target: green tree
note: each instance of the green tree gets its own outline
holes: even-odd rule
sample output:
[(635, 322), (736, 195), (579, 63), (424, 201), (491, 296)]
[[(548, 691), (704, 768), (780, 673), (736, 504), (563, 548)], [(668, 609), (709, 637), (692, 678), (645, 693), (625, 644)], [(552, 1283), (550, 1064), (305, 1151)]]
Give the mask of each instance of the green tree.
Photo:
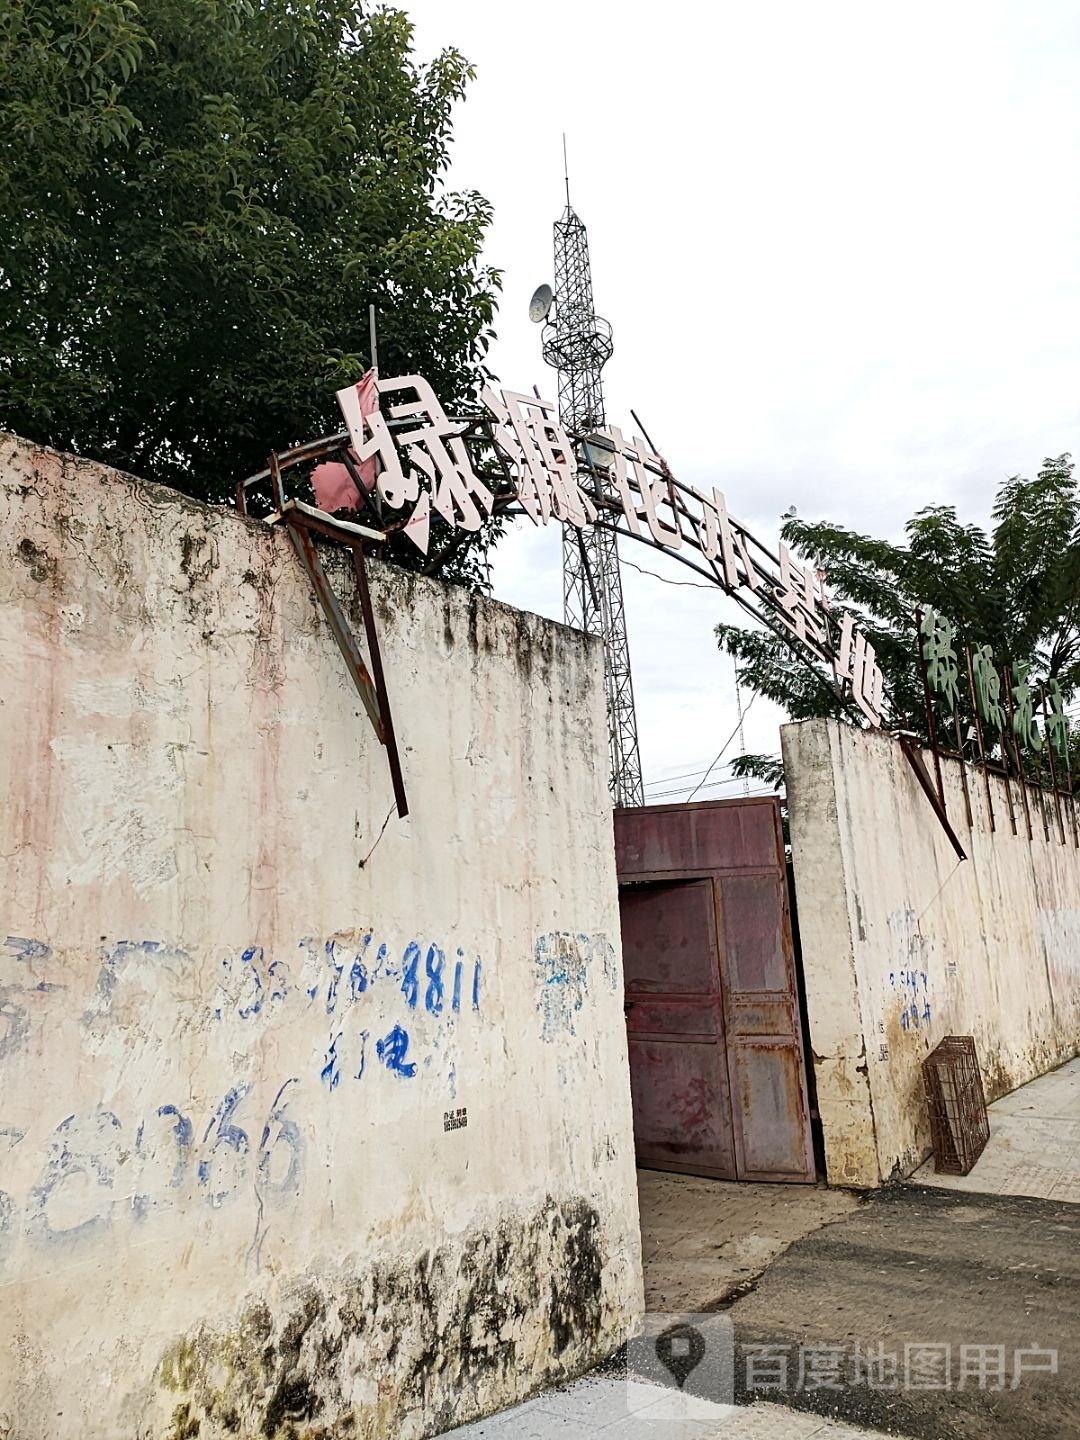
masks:
[[(905, 543), (894, 544), (826, 523), (810, 523), (788, 515), (780, 531), (788, 544), (825, 571), (836, 614), (852, 613), (874, 646), (886, 686), (885, 726), (907, 728), (927, 739), (915, 611), (932, 609), (954, 626), (960, 667), (960, 711), (964, 737), (972, 714), (962, 645), (990, 645), (998, 666), (1029, 665), (1032, 685), (1056, 680), (1067, 703), (1080, 687), (1080, 494), (1068, 454), (1046, 459), (1035, 480), (1012, 476), (997, 491), (990, 530), (961, 522), (954, 506), (928, 506), (907, 521)], [(829, 672), (808, 655), (797, 651), (769, 631), (722, 624), (715, 627), (722, 650), (736, 658), (741, 681), (773, 699), (795, 720), (843, 713)], [(735, 764), (736, 771), (776, 782), (779, 777), (775, 756), (748, 755)], [(955, 743), (951, 727), (943, 743)], [(942, 710), (939, 722), (953, 724)]]
[[(381, 371), (425, 374), (449, 409), (469, 403), (483, 375), (500, 275), (480, 262), (491, 207), (479, 194), (444, 190), (452, 110), (473, 72), (459, 53), (448, 49), (424, 67), (413, 58), (411, 24), (401, 11), (351, 0), (0, 0), (0, 426), (213, 500), (230, 496), (238, 479), (263, 467), (268, 453), (341, 428), (333, 393), (368, 365), (368, 304), (377, 306)], [(458, 572), (475, 578), (476, 560), (452, 551)]]

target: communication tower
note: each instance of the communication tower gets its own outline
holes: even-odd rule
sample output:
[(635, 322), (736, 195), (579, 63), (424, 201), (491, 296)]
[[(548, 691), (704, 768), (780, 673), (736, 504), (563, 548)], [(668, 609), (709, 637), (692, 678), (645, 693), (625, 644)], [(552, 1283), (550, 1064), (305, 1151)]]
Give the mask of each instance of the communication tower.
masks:
[[(595, 524), (580, 529), (569, 525), (563, 527), (562, 552), (564, 615), (566, 623), (603, 638), (611, 768), (611, 793), (615, 806), (642, 806), (644, 798), (622, 584), (616, 533), (601, 514)], [(568, 181), (566, 209), (554, 226), (555, 290), (542, 285), (533, 297), (530, 313), (534, 320), (546, 322), (542, 335), (543, 360), (558, 372), (559, 419), (570, 433), (585, 436), (605, 426), (605, 415), (601, 371), (613, 353), (611, 325), (595, 313), (586, 227), (570, 205)], [(587, 470), (582, 476), (582, 487), (591, 491), (597, 482)]]

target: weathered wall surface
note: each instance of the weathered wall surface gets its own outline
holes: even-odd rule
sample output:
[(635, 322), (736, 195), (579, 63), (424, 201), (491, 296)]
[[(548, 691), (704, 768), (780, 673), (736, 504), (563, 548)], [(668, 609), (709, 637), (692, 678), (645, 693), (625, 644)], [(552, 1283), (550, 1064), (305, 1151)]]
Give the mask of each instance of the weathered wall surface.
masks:
[[(284, 533), (5, 436), (0, 459), (0, 1435), (16, 1440), (112, 1437), (420, 1437), (513, 1401), (550, 1378), (583, 1368), (623, 1340), (643, 1302), (599, 645), (551, 624), (422, 579), (374, 567), (373, 590), (412, 813), (385, 821), (392, 802), (387, 765)], [(335, 584), (353, 612), (352, 583), (340, 566)]]
[(948, 813), (969, 858), (960, 863), (895, 740), (825, 720), (784, 727), (782, 734), (812, 1050), (831, 1182), (866, 1187), (911, 1170), (930, 1152), (930, 1136), (919, 1066), (929, 1051), (947, 1033), (974, 1035), (989, 1101), (1075, 1055), (1080, 1048), (1080, 859), (1067, 818), (1065, 846), (1051, 817), (1049, 842), (1037, 810), (1030, 843), (1014, 786), (1018, 835), (1012, 834), (1004, 780), (990, 781), (996, 828), (992, 833), (980, 772), (968, 768), (973, 825), (967, 826), (959, 762), (942, 760)]

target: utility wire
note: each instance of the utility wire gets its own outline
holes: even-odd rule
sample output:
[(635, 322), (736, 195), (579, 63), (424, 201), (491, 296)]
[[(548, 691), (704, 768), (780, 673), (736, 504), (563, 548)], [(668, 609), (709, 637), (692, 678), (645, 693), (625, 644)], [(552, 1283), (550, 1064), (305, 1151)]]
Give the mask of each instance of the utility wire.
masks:
[(717, 593), (719, 587), (714, 584), (675, 580), (644, 568), (620, 555), (620, 565), (629, 567), (645, 575), (667, 584), (692, 588), (702, 588)]
[[(730, 776), (725, 778), (704, 783), (700, 788), (708, 789), (731, 785), (736, 785), (740, 783), (740, 777)], [(675, 785), (670, 789), (654, 792), (656, 796), (686, 793), (691, 789), (689, 784)]]
[[(687, 792), (684, 787), (668, 791), (657, 792), (649, 797), (650, 803), (676, 795), (683, 795)], [(741, 783), (740, 777), (733, 777), (726, 780), (713, 782), (699, 788), (706, 790), (734, 785)], [(772, 793), (772, 787), (764, 786), (746, 793), (755, 795)]]
[[(698, 778), (705, 775), (709, 772), (709, 767), (704, 767), (691, 772), (681, 772), (674, 775), (663, 776), (646, 783), (646, 788), (654, 788), (659, 785), (670, 784), (679, 780), (689, 780)], [(726, 762), (725, 769), (734, 762)]]
[[(744, 724), (744, 711), (742, 703), (737, 662), (734, 667), (735, 689), (736, 704), (738, 717), (738, 734), (740, 750), (740, 758), (746, 755)], [(749, 777), (743, 776), (744, 794), (749, 796)]]
[[(710, 785), (706, 785), (709, 776), (716, 767), (730, 743), (743, 729), (743, 722), (759, 692), (755, 691), (744, 710), (738, 696), (739, 712), (738, 724), (712, 763), (705, 771), (702, 779), (688, 797), (688, 804), (702, 788), (712, 788), (731, 781), (714, 782)], [(690, 588), (700, 588), (715, 592), (717, 587), (707, 583), (674, 580), (640, 566), (624, 557), (620, 557), (620, 564), (663, 583)], [(662, 798), (666, 795), (682, 793), (678, 790), (655, 793), (651, 798)], [(682, 777), (664, 777), (664, 779), (652, 782), (644, 788), (649, 789), (654, 785), (663, 783), (667, 780), (677, 779)], [(756, 791), (752, 793), (770, 793), (767, 787), (764, 791)], [(743, 777), (733, 777), (736, 781)], [(743, 793), (750, 794), (748, 789)]]
[(688, 798), (688, 804), (703, 786), (711, 773), (723, 756), (726, 750), (738, 734), (746, 714), (748, 714), (759, 693), (755, 691), (745, 709), (741, 714), (738, 722), (707, 771), (703, 780), (699, 782)]

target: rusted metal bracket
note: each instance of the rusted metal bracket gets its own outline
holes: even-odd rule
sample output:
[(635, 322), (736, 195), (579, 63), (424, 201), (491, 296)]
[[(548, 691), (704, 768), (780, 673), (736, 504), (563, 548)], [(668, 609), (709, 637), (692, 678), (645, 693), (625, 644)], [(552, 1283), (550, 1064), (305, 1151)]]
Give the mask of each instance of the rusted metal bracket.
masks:
[(966, 860), (967, 856), (949, 820), (942, 798), (938, 794), (933, 781), (925, 765), (921, 751), (911, 736), (904, 732), (897, 732), (897, 738), (904, 754), (956, 853), (961, 861)]
[[(301, 564), (308, 577), (379, 741), (386, 748), (398, 816), (404, 818), (409, 812), (384, 674), (380, 649), (361, 543), (363, 539), (382, 540), (382, 534), (348, 522), (340, 522), (298, 501), (285, 501), (272, 520), (284, 523)], [(312, 533), (325, 535), (350, 549), (353, 557), (371, 666), (370, 674), (347, 619), (334, 593), (318, 555)]]
[(351, 546), (367, 641), (382, 726), (382, 742), (386, 748), (388, 761), (399, 818), (404, 818), (408, 811), (400, 760), (382, 664), (382, 660), (362, 545), (357, 541)]

